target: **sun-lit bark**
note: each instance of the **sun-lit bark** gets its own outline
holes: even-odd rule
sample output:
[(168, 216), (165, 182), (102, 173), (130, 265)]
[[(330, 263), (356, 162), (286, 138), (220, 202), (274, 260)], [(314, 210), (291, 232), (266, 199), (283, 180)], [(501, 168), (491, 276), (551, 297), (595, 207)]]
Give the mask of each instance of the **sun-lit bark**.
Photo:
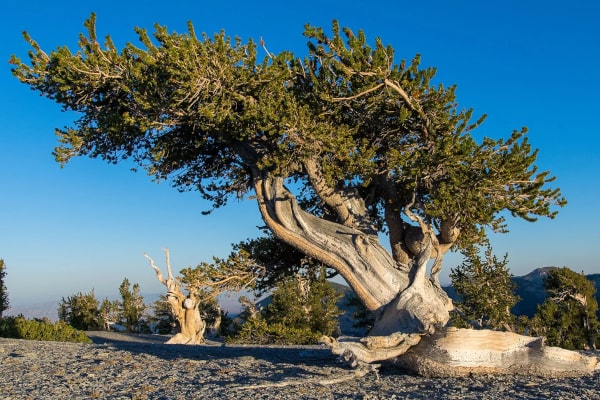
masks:
[(560, 348), (544, 346), (542, 338), (524, 336), (508, 332), (452, 328), (426, 336), (396, 333), (383, 337), (370, 337), (355, 341), (339, 342), (333, 338), (323, 337), (322, 342), (330, 347), (333, 353), (339, 355), (352, 367), (361, 368), (368, 364), (393, 360), (393, 364), (408, 369), (425, 376), (444, 377), (470, 376), (472, 374), (517, 374), (556, 377), (577, 376), (600, 371), (600, 363), (598, 357), (584, 355), (578, 352), (565, 350)]
[(299, 249), (306, 254), (337, 270), (371, 311), (377, 311), (378, 319), (374, 329), (385, 334), (400, 330), (406, 332), (433, 331), (435, 326), (443, 326), (449, 318), (448, 310), (452, 308), (451, 302), (443, 291), (437, 289), (425, 276), (426, 264), (431, 253), (431, 244), (427, 245), (412, 269), (402, 268), (395, 262), (387, 250), (382, 247), (377, 236), (366, 234), (355, 228), (317, 218), (301, 209), (293, 196), (283, 185), (283, 180), (279, 178), (261, 177), (257, 174), (255, 181), (255, 187), (261, 214), (267, 225), (279, 239)]
[(192, 294), (186, 296), (181, 292), (178, 281), (174, 278), (171, 269), (168, 249), (165, 249), (167, 270), (167, 278), (164, 277), (152, 258), (145, 254), (144, 255), (149, 261), (152, 268), (155, 270), (158, 280), (166, 286), (167, 290), (167, 300), (171, 307), (173, 314), (176, 318), (180, 327), (180, 332), (167, 341), (168, 344), (199, 344), (204, 343), (204, 333), (206, 328), (206, 324), (202, 319), (200, 315), (198, 298)]
[[(332, 338), (323, 338), (334, 354), (339, 355), (352, 367), (373, 368), (372, 363), (393, 362), (425, 375), (440, 376), (466, 375), (470, 373), (534, 373), (546, 376), (566, 376), (592, 372), (598, 369), (598, 358), (581, 356), (577, 353), (543, 346), (541, 339), (500, 332), (445, 329), (452, 303), (433, 277), (427, 275), (427, 262), (434, 256), (443, 256), (449, 241), (456, 240), (459, 231), (449, 222), (443, 229), (445, 233), (437, 235), (422, 219), (409, 211), (406, 216), (418, 223), (410, 228), (421, 235), (408, 246), (417, 253), (415, 262), (408, 268), (402, 268), (381, 245), (376, 237), (367, 235), (358, 229), (317, 218), (301, 209), (280, 178), (262, 177), (257, 174), (254, 181), (260, 212), (267, 225), (278, 238), (335, 269), (342, 275), (370, 310), (377, 311), (375, 324), (367, 337), (358, 342), (339, 342)], [(446, 246), (439, 243), (444, 239)]]

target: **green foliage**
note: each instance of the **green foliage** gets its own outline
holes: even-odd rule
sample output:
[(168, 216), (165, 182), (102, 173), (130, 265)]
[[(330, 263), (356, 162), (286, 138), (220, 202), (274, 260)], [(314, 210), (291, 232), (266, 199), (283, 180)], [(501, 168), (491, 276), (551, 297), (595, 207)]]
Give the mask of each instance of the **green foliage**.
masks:
[(290, 326), (307, 329), (313, 332), (318, 332), (322, 335), (331, 335), (337, 327), (337, 318), (340, 312), (337, 306), (337, 301), (340, 297), (332, 286), (325, 278), (323, 271), (317, 276), (302, 277), (297, 275), (293, 278), (286, 278), (273, 294), (272, 299), (266, 310), (266, 319), (271, 324), (280, 323), (285, 326)]
[[(245, 268), (253, 271), (256, 281), (254, 285), (254, 289), (259, 296), (271, 290), (287, 277), (293, 276), (299, 274), (304, 274), (309, 270), (319, 269), (322, 265), (291, 246), (279, 240), (268, 232), (265, 232), (266, 236), (246, 240), (232, 245), (233, 249), (230, 258), (235, 256), (238, 261), (239, 268)], [(326, 279), (332, 278), (337, 275), (337, 272), (331, 269), (325, 269)]]
[(16, 319), (19, 318), (24, 319), (22, 315), (18, 317), (11, 316), (0, 318), (0, 337), (11, 338), (19, 338), (18, 333), (16, 326)]
[(207, 302), (224, 292), (237, 292), (254, 287), (257, 278), (263, 274), (264, 268), (254, 260), (248, 252), (242, 249), (237, 249), (224, 259), (213, 257), (213, 263), (204, 262), (193, 268), (185, 268), (180, 271), (181, 276), (180, 281), (184, 284), (191, 295), (199, 298), (201, 302)]
[(118, 323), (124, 326), (129, 332), (148, 332), (148, 327), (144, 318), (144, 312), (146, 308), (143, 298), (140, 293), (139, 284), (134, 284), (132, 288), (126, 277), (118, 289), (121, 295), (121, 301), (111, 301), (105, 298), (101, 304), (97, 301), (93, 290), (89, 293), (85, 294), (80, 292), (61, 301), (58, 310), (58, 314), (59, 320), (64, 322), (79, 330), (96, 330), (108, 328), (107, 323)]
[(509, 311), (519, 301), (519, 297), (514, 294), (516, 287), (512, 281), (507, 265), (507, 255), (501, 260), (492, 254), (492, 250), (488, 243), (485, 253), (485, 260), (480, 257), (479, 248), (474, 246), (463, 251), (466, 260), (459, 266), (451, 271), (450, 277), (452, 284), (460, 298), (453, 316), (453, 324), (460, 327), (469, 327), (473, 326), (478, 329), (513, 330), (517, 318)]
[(85, 343), (92, 343), (91, 339), (86, 336), (84, 332), (77, 330), (70, 325), (62, 321), (54, 323), (47, 320), (27, 320), (22, 317), (6, 317), (0, 319), (0, 336), (2, 337), (44, 341), (55, 341)]
[(240, 331), (230, 341), (247, 343), (310, 344), (317, 343), (322, 335), (331, 336), (338, 326), (337, 317), (341, 314), (336, 304), (340, 296), (326, 279), (323, 267), (319, 272), (306, 276), (286, 277), (272, 294), (271, 300), (263, 314), (254, 312), (247, 312), (251, 316), (242, 326)]
[(63, 297), (59, 305), (58, 312), (59, 320), (64, 322), (76, 329), (81, 330), (96, 330), (101, 329), (104, 323), (102, 319), (98, 308), (99, 304), (94, 294), (94, 289), (89, 293), (85, 294), (80, 292), (67, 298), (66, 301)]
[[(483, 138), (479, 144), (470, 133), (483, 122), (483, 117), (473, 122), (471, 109), (458, 108), (454, 87), (434, 83), (436, 68), (421, 68), (418, 54), (409, 62), (394, 63), (394, 50), (378, 39), (370, 46), (363, 31), (355, 34), (333, 22), (331, 36), (320, 28), (306, 25), (304, 35), (309, 39), (307, 56), (301, 59), (287, 50), (258, 60), (256, 42), (230, 38), (223, 33), (197, 36), (190, 22), (187, 34), (169, 33), (166, 27), (156, 25), (152, 38), (145, 29), (136, 28), (141, 46), (128, 43), (119, 51), (109, 36), (100, 44), (95, 31), (95, 14), (84, 23), (88, 33), (80, 36), (78, 52), (74, 53), (62, 46), (47, 54), (25, 33), (25, 37), (32, 47), (28, 64), (12, 56), (13, 73), (21, 82), (79, 115), (72, 127), (57, 130), (60, 144), (55, 150), (56, 160), (63, 164), (75, 156), (99, 157), (113, 163), (130, 157), (158, 180), (169, 179), (180, 190), (197, 190), (217, 208), (226, 204), (229, 198), (245, 196), (257, 176), (290, 178), (298, 182), (298, 199), (318, 217), (334, 219), (332, 208), (321, 198), (326, 192), (359, 197), (368, 211), (361, 229), (386, 231), (390, 213), (399, 216), (415, 194), (414, 208), (433, 226), (449, 225), (461, 231), (457, 244), (466, 247), (483, 239), (486, 226), (496, 231), (506, 231), (502, 210), (530, 221), (540, 216), (555, 217), (553, 206), (566, 204), (558, 189), (547, 187), (553, 179), (548, 172), (538, 172), (535, 163), (537, 152), (526, 139), (526, 129), (515, 131), (506, 139)], [(315, 181), (331, 190), (320, 191), (314, 189)], [(308, 166), (317, 166), (318, 175), (310, 175)]]
[(125, 277), (119, 288), (119, 292), (121, 296), (120, 308), (119, 313), (120, 321), (129, 332), (141, 332), (145, 326), (142, 319), (146, 307), (144, 303), (143, 297), (140, 293), (139, 288), (139, 284), (135, 283), (131, 288), (130, 282)]
[(546, 300), (540, 305), (531, 322), (533, 331), (536, 334), (545, 336), (549, 345), (561, 347), (568, 349), (594, 348), (599, 325), (597, 314), (598, 310), (598, 304), (595, 298), (595, 288), (592, 282), (587, 279), (583, 273), (579, 274), (566, 267), (551, 269), (543, 284), (547, 294)]
[(152, 316), (150, 319), (150, 322), (155, 324), (155, 329), (157, 333), (162, 334), (170, 334), (177, 325), (177, 321), (173, 313), (170, 305), (167, 300), (167, 295), (162, 295), (151, 306), (153, 311)]
[(322, 335), (318, 332), (314, 332), (305, 327), (303, 328), (289, 326), (279, 322), (270, 324), (260, 315), (245, 322), (238, 333), (225, 339), (229, 343), (256, 344), (265, 345), (270, 344), (291, 345), (296, 344), (300, 345), (317, 344)]
[(4, 260), (0, 258), (0, 319), (2, 316), (4, 311), (6, 311), (9, 307), (9, 303), (8, 292), (7, 288), (5, 284), (6, 272), (6, 268)]

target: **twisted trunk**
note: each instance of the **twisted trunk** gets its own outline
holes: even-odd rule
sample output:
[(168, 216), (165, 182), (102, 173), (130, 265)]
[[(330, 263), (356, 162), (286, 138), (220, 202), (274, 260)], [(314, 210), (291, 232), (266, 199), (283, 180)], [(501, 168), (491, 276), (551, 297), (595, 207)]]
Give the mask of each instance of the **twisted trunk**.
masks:
[(426, 266), (433, 248), (431, 241), (425, 244), (412, 268), (398, 264), (380, 243), (378, 237), (346, 224), (335, 223), (318, 218), (300, 208), (291, 192), (286, 189), (281, 178), (265, 177), (256, 176), (255, 181), (255, 189), (261, 214), (268, 227), (281, 240), (295, 247), (339, 272), (364, 303), (368, 309), (375, 312), (377, 319), (373, 332), (382, 335), (400, 331), (410, 333), (428, 331), (434, 332), (436, 326), (443, 326), (449, 319), (449, 311), (452, 307), (451, 302), (445, 293), (426, 278)]
[(173, 315), (176, 317), (181, 331), (166, 342), (168, 344), (199, 344), (204, 343), (204, 333), (206, 328), (206, 324), (200, 316), (198, 299), (192, 295), (186, 296), (181, 292), (178, 281), (173, 277), (170, 265), (169, 254), (168, 249), (165, 249), (166, 257), (167, 271), (168, 277), (165, 279), (160, 270), (155, 264), (153, 260), (146, 254), (143, 255), (149, 260), (151, 267), (155, 270), (158, 280), (166, 286), (167, 290), (167, 301), (169, 302)]
[[(269, 229), (281, 240), (338, 271), (368, 308), (376, 313), (376, 321), (368, 337), (358, 342), (339, 342), (331, 338), (322, 338), (335, 354), (340, 355), (350, 366), (372, 368), (374, 363), (382, 361), (393, 362), (425, 375), (443, 376), (476, 373), (515, 373), (522, 372), (556, 376), (575, 375), (599, 370), (598, 358), (581, 356), (577, 353), (555, 348), (544, 347), (541, 339), (501, 332), (445, 329), (452, 303), (437, 281), (441, 258), (458, 236), (458, 232), (453, 221), (443, 221), (439, 236), (417, 216), (406, 214), (420, 226), (408, 226), (418, 234), (410, 242), (406, 231), (393, 256), (382, 247), (377, 236), (359, 228), (362, 223), (352, 223), (361, 219), (344, 208), (344, 197), (337, 197), (335, 206), (347, 217), (340, 224), (318, 218), (300, 208), (291, 192), (286, 189), (282, 178), (262, 176), (255, 172), (254, 185), (260, 212)], [(413, 263), (396, 262), (408, 253), (407, 249), (415, 256)], [(430, 278), (426, 274), (427, 262), (432, 257), (436, 258)], [(392, 233), (397, 236), (403, 233), (397, 230)]]

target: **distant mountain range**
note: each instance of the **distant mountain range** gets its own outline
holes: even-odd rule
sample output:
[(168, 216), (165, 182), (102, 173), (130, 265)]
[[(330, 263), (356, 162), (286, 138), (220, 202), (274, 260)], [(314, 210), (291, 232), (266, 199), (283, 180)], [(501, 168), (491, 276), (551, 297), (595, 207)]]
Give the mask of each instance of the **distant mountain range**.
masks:
[[(549, 271), (553, 267), (542, 267), (534, 270), (526, 275), (511, 278), (516, 285), (516, 293), (521, 299), (511, 311), (516, 315), (526, 315), (530, 317), (534, 315), (537, 309), (537, 305), (542, 303), (545, 299), (545, 291), (543, 286), (543, 282)], [(57, 321), (57, 312), (59, 301), (50, 301), (41, 303), (13, 306), (3, 314), (6, 315), (17, 315), (21, 314), (30, 319), (35, 318), (47, 318), (53, 321)], [(219, 300), (221, 307), (231, 315), (235, 315), (239, 313), (241, 308), (236, 296), (222, 296)], [(585, 276), (595, 284), (597, 301), (600, 305), (600, 274), (591, 274)], [(337, 291), (347, 297), (350, 291), (348, 287), (337, 283), (333, 283)], [(145, 303), (150, 304), (158, 299), (159, 294), (148, 294), (144, 295)], [(457, 300), (456, 292), (452, 286), (446, 286), (444, 289), (452, 299)], [(352, 325), (351, 320), (351, 313), (349, 312), (339, 318), (344, 319), (344, 326), (348, 327)], [(338, 305), (341, 309), (346, 309), (346, 299), (341, 299)]]
[[(533, 270), (528, 275), (512, 277), (512, 281), (516, 284), (516, 293), (521, 299), (511, 311), (516, 315), (524, 315), (531, 317), (535, 314), (538, 305), (544, 302), (546, 296), (544, 288), (544, 279), (547, 277), (548, 273), (553, 267), (544, 267)], [(590, 274), (585, 277), (594, 283), (596, 290), (596, 299), (600, 305), (600, 274)], [(455, 301), (458, 297), (454, 289), (451, 285), (444, 288), (450, 297)]]

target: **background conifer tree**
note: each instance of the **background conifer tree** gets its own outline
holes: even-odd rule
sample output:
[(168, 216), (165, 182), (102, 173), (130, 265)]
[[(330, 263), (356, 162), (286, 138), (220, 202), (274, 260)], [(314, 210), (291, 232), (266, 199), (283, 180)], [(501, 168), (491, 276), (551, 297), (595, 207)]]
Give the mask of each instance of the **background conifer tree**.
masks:
[(4, 311), (8, 310), (9, 306), (8, 290), (5, 284), (6, 268), (4, 260), (0, 258), (0, 317), (2, 317)]
[(337, 300), (341, 297), (330, 282), (326, 280), (324, 266), (316, 271), (310, 270), (292, 277), (288, 276), (282, 279), (272, 294), (270, 303), (262, 310), (247, 302), (244, 314), (247, 318), (237, 335), (229, 340), (240, 342), (251, 343), (267, 343), (310, 344), (315, 343), (323, 336), (330, 336), (337, 330), (340, 311), (337, 305)]
[(153, 311), (151, 320), (155, 325), (154, 332), (161, 334), (170, 334), (177, 325), (177, 321), (167, 300), (167, 295), (160, 295), (159, 299), (154, 302), (151, 306)]
[(597, 315), (598, 305), (595, 296), (595, 288), (592, 282), (586, 278), (583, 273), (579, 274), (566, 267), (551, 269), (543, 284), (547, 294), (546, 300), (540, 305), (532, 321), (532, 327), (535, 334), (545, 336), (549, 345), (572, 349), (579, 349), (594, 348), (599, 326)]
[(64, 322), (79, 330), (97, 330), (102, 328), (103, 324), (99, 309), (99, 303), (93, 291), (86, 294), (79, 292), (66, 298), (63, 297), (59, 305), (58, 312), (59, 320)]
[(120, 303), (117, 301), (111, 301), (107, 298), (105, 298), (100, 306), (99, 313), (100, 311), (100, 316), (103, 322), (104, 329), (110, 330), (110, 326), (119, 322), (120, 307)]
[(457, 309), (453, 316), (453, 322), (459, 326), (472, 326), (479, 329), (513, 330), (513, 325), (516, 319), (510, 310), (519, 301), (519, 297), (514, 294), (516, 286), (512, 281), (507, 264), (507, 255), (501, 260), (492, 254), (492, 249), (488, 243), (485, 253), (485, 259), (481, 259), (479, 247), (473, 246), (463, 251), (466, 260), (459, 266), (451, 271), (450, 277), (457, 294), (460, 298), (456, 305)]

